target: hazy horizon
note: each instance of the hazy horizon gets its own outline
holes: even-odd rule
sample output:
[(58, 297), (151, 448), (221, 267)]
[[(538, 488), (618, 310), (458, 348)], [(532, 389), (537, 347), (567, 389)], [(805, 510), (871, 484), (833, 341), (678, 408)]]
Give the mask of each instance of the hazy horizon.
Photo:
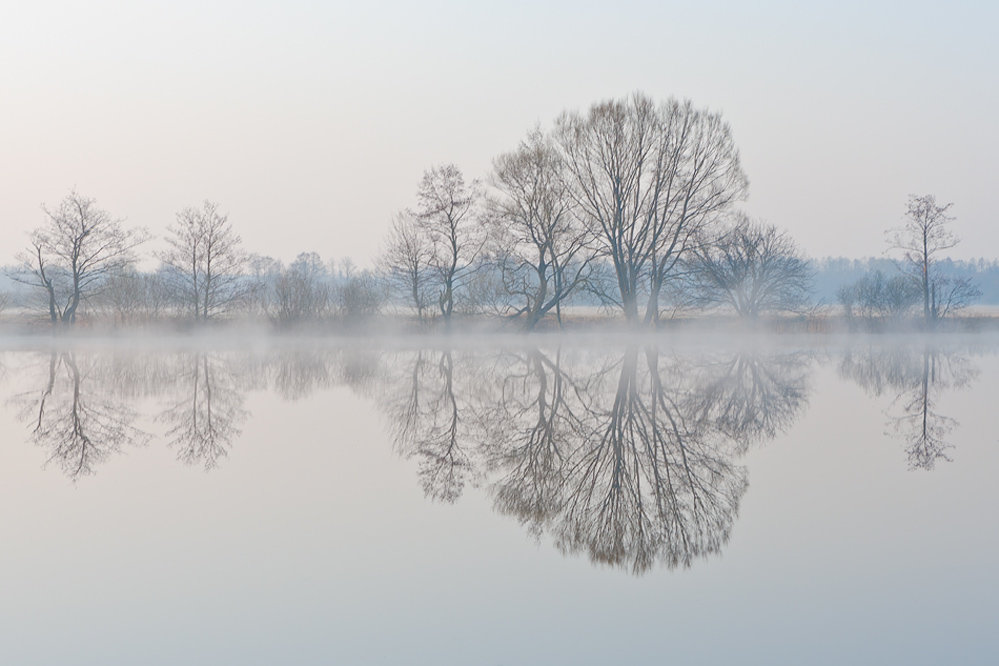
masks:
[(0, 264), (10, 263), (43, 218), (40, 204), (56, 205), (73, 187), (119, 217), (161, 236), (180, 209), (210, 198), (228, 212), (247, 249), (287, 261), (306, 249), (368, 266), (380, 250), (394, 211), (413, 204), (416, 186), (424, 168), (453, 161), (471, 178), (484, 178), (494, 157), (513, 148), (535, 124), (549, 125), (560, 112), (640, 90), (661, 101), (673, 95), (721, 112), (732, 127), (751, 186), (744, 210), (788, 230), (808, 256), (878, 257), (885, 248), (884, 230), (901, 223), (907, 195), (930, 193), (954, 205), (955, 231), (963, 242), (949, 253), (953, 258), (995, 257), (999, 234), (992, 209), (991, 180), (999, 165), (999, 135), (991, 117), (999, 99), (994, 73), (999, 53), (991, 34), (999, 9), (965, 2), (942, 8), (926, 3), (837, 4), (820, 10), (784, 2), (751, 9), (732, 2), (705, 7), (632, 2), (614, 11), (597, 4), (555, 3), (488, 6), (442, 3), (322, 6), (309, 3), (91, 3), (45, 2), (7, 8), (0, 32), (0, 87), (4, 100), (0, 137), (0, 217), (5, 235)]

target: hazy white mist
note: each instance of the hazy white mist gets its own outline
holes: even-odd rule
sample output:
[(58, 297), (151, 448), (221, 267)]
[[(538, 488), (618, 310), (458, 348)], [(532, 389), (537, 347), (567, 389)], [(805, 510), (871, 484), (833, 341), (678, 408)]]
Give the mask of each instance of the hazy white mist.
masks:
[(73, 186), (115, 213), (160, 235), (179, 209), (211, 197), (229, 212), (248, 249), (288, 260), (304, 249), (368, 264), (378, 253), (393, 211), (411, 204), (419, 175), (430, 164), (453, 160), (471, 177), (484, 176), (494, 156), (513, 147), (538, 121), (546, 125), (561, 111), (640, 89), (657, 98), (690, 96), (697, 105), (721, 110), (733, 128), (751, 184), (747, 210), (791, 231), (809, 255), (875, 256), (884, 249), (883, 230), (900, 222), (908, 193), (934, 193), (942, 201), (955, 201), (957, 257), (997, 256), (999, 225), (995, 224), (994, 175), (999, 169), (999, 131), (993, 118), (999, 105), (999, 49), (994, 38), (999, 6), (988, 3), (769, 3), (757, 8), (738, 3), (482, 3), (175, 2), (5, 2), (0, 14), (0, 261), (7, 264), (42, 217), (40, 203), (56, 204)]

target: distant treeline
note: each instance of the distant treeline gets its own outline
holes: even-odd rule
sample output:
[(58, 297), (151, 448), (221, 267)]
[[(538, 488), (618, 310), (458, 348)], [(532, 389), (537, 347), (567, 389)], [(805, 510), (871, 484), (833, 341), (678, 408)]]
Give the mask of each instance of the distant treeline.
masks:
[[(905, 268), (892, 259), (880, 257), (853, 259), (838, 257), (828, 257), (810, 260), (810, 264), (814, 270), (814, 298), (818, 304), (835, 304), (839, 302), (838, 293), (843, 287), (855, 284), (867, 275), (879, 271), (888, 277), (902, 274)], [(999, 305), (999, 260), (991, 259), (954, 260), (949, 258), (943, 258), (936, 263), (937, 270), (943, 275), (952, 279), (966, 278), (975, 284), (981, 291), (981, 296), (977, 303), (987, 305)]]
[[(0, 293), (0, 309), (12, 305), (33, 310), (54, 325), (74, 325), (82, 315), (118, 324), (168, 320), (202, 322), (220, 319), (263, 319), (284, 325), (364, 318), (385, 312), (447, 327), (455, 316), (500, 317), (530, 331), (543, 321), (560, 327), (569, 306), (599, 306), (631, 325), (654, 326), (681, 313), (724, 312), (746, 319), (813, 312), (818, 305), (840, 305), (846, 317), (871, 323), (919, 318), (928, 326), (987, 295), (985, 302), (999, 302), (996, 263), (953, 262), (945, 254), (959, 242), (950, 229), (950, 203), (938, 204), (933, 195), (909, 196), (903, 226), (889, 231), (890, 260), (807, 260), (790, 234), (739, 209), (749, 187), (730, 128), (720, 114), (672, 98), (660, 103), (638, 92), (629, 98), (594, 103), (586, 112), (564, 112), (548, 129), (536, 128), (512, 150), (496, 157), (488, 174), (469, 181), (455, 164), (432, 165), (418, 182), (414, 205), (396, 213), (375, 268), (358, 271), (349, 260), (336, 264), (312, 252), (301, 253), (291, 264), (247, 252), (229, 216), (212, 200), (179, 211), (163, 238), (167, 249), (152, 254), (144, 250), (151, 235), (142, 227), (129, 225), (75, 190), (53, 208), (43, 206), (47, 221), (35, 230), (6, 274), (10, 281)], [(137, 270), (151, 258), (159, 263), (152, 273)]]
[[(392, 275), (382, 269), (360, 269), (349, 259), (325, 259), (316, 253), (303, 253), (287, 264), (270, 257), (252, 254), (231, 286), (237, 295), (223, 313), (226, 317), (267, 319), (281, 324), (385, 314), (414, 314), (406, 294), (395, 288)], [(111, 278), (82, 304), (81, 311), (90, 317), (116, 323), (135, 323), (157, 319), (178, 319), (187, 317), (187, 299), (172, 287), (176, 279), (169, 267), (149, 271), (125, 270)], [(807, 261), (813, 275), (810, 306), (841, 306), (841, 291), (879, 272), (888, 277), (904, 275), (903, 270), (891, 259), (829, 257)], [(456, 312), (465, 315), (509, 315), (517, 313), (519, 300), (504, 288), (500, 267), (484, 262), (473, 271), (475, 278), (457, 301)], [(999, 260), (964, 260), (943, 259), (937, 264), (941, 274), (949, 278), (969, 280), (981, 289), (980, 305), (999, 305)], [(613, 304), (601, 295), (613, 285), (614, 270), (607, 262), (596, 261), (589, 272), (591, 283), (564, 300), (563, 306), (613, 310)], [(12, 278), (18, 266), (0, 267), (0, 310), (22, 310), (39, 313), (45, 309), (38, 290)], [(693, 293), (686, 292), (692, 285), (680, 283), (662, 299), (663, 308), (673, 314), (688, 315), (704, 310)]]

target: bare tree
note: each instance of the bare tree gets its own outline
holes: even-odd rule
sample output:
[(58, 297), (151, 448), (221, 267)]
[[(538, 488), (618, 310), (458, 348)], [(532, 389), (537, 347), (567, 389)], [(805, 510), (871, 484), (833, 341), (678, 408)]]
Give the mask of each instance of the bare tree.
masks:
[(98, 293), (109, 278), (121, 272), (134, 261), (134, 249), (148, 238), (145, 231), (137, 229), (129, 230), (123, 228), (121, 221), (97, 206), (94, 199), (85, 197), (74, 191), (67, 195), (56, 209), (42, 208), (47, 218), (47, 224), (31, 233), (31, 249), (17, 256), (22, 266), (13, 276), (15, 280), (42, 289), (45, 295), (49, 316), (52, 323), (74, 324), (81, 302)]
[(179, 299), (197, 320), (205, 321), (234, 307), (246, 293), (246, 282), (241, 274), (245, 260), (240, 237), (234, 232), (227, 216), (219, 212), (217, 204), (206, 200), (200, 208), (187, 208), (178, 213), (176, 223), (170, 227), (167, 239), (170, 248), (159, 257), (173, 271)]
[(450, 321), (455, 309), (456, 295), (464, 286), (474, 267), (474, 262), (482, 246), (482, 237), (474, 225), (474, 211), (479, 195), (477, 182), (466, 184), (461, 172), (453, 163), (431, 168), (425, 172), (417, 193), (418, 205), (415, 214), (432, 244), (432, 250), (429, 265), (436, 278), (439, 291), (438, 302), (440, 313), (446, 322)]
[(331, 307), (331, 290), (327, 270), (317, 253), (301, 253), (291, 265), (280, 273), (275, 282), (274, 289), (274, 317), (279, 323), (289, 324), (303, 321), (320, 319), (328, 315)]
[(774, 226), (752, 221), (744, 215), (739, 215), (733, 228), (715, 243), (697, 248), (693, 250), (692, 275), (697, 301), (705, 305), (728, 305), (743, 317), (754, 318), (765, 312), (798, 310), (808, 303), (814, 272), (789, 235)]
[(127, 268), (108, 279), (98, 297), (93, 300), (96, 308), (103, 311), (105, 317), (117, 324), (129, 324), (155, 319), (162, 315), (169, 305), (170, 293), (167, 277), (161, 272), (146, 273), (137, 271), (133, 268)]
[(376, 315), (380, 310), (384, 301), (384, 284), (369, 270), (348, 273), (340, 283), (337, 291), (339, 312), (342, 317), (348, 320), (357, 320)]
[(888, 231), (891, 248), (901, 252), (904, 264), (903, 268), (919, 286), (922, 295), (924, 320), (929, 324), (951, 312), (968, 304), (981, 295), (979, 291), (968, 279), (950, 279), (940, 274), (936, 265), (942, 253), (956, 246), (959, 241), (948, 226), (955, 218), (947, 213), (954, 204), (937, 205), (934, 195), (910, 195), (907, 205), (906, 220), (902, 227)]
[(243, 300), (244, 307), (248, 313), (254, 316), (263, 317), (273, 316), (273, 301), (275, 297), (275, 287), (284, 269), (281, 261), (269, 256), (252, 253), (247, 256), (245, 263), (247, 278), (246, 290)]
[(540, 130), (536, 130), (514, 151), (495, 159), (492, 182), (496, 194), (490, 199), (491, 220), (502, 260), (500, 264), (507, 292), (525, 299), (517, 314), (525, 314), (525, 328), (529, 330), (554, 308), (561, 324), (561, 304), (586, 281), (592, 257), (592, 233), (576, 216), (566, 180), (565, 165), (548, 138)]
[(907, 313), (922, 298), (916, 283), (905, 275), (885, 276), (882, 271), (877, 270), (872, 273), (863, 276), (857, 282), (841, 287), (837, 295), (845, 310), (848, 317), (852, 317), (855, 313), (866, 319), (880, 318), (885, 319), (899, 318)]
[(565, 112), (556, 123), (556, 137), (569, 170), (571, 191), (583, 217), (599, 238), (600, 249), (613, 263), (619, 296), (618, 302), (629, 322), (639, 320), (639, 299), (643, 289), (647, 295), (646, 322), (659, 319), (659, 295), (666, 280), (689, 247), (696, 242), (715, 215), (746, 194), (747, 183), (729, 127), (719, 115), (694, 108), (691, 103), (672, 100), (658, 106), (647, 96), (636, 94), (629, 99), (606, 101), (592, 106), (586, 115)]
[(429, 280), (428, 270), (432, 254), (432, 245), (430, 240), (420, 227), (418, 219), (408, 210), (395, 215), (385, 251), (381, 261), (391, 286), (404, 293), (408, 302), (416, 311), (418, 319), (422, 321), (429, 304), (428, 284)]

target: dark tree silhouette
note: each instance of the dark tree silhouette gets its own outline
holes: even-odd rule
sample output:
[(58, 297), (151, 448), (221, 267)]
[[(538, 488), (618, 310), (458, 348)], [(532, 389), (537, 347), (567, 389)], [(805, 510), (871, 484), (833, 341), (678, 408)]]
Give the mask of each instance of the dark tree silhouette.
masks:
[(85, 197), (73, 191), (54, 209), (43, 207), (47, 220), (46, 224), (32, 233), (30, 250), (19, 255), (20, 269), (12, 275), (15, 280), (39, 288), (44, 292), (47, 309), (51, 323), (74, 324), (82, 302), (100, 292), (109, 279), (119, 274), (132, 264), (136, 247), (146, 240), (147, 234), (141, 230), (128, 230), (108, 212), (97, 207), (95, 199)]
[(515, 151), (500, 156), (494, 161), (492, 180), (494, 193), (490, 200), (490, 220), (506, 291), (521, 301), (517, 314), (524, 314), (524, 327), (531, 331), (545, 315), (554, 310), (561, 325), (561, 305), (587, 282), (593, 257), (593, 234), (579, 219), (568, 188), (565, 164), (552, 143), (540, 130), (535, 130)]
[(742, 317), (755, 318), (763, 313), (801, 310), (808, 305), (813, 281), (813, 270), (788, 234), (771, 225), (755, 222), (744, 216), (739, 216), (735, 225), (721, 238), (713, 243), (693, 248), (693, 258), (689, 263), (696, 303), (701, 305), (728, 306)]
[(924, 319), (929, 324), (972, 302), (980, 296), (980, 290), (967, 279), (953, 279), (941, 274), (937, 265), (942, 253), (954, 247), (959, 241), (949, 228), (955, 218), (948, 213), (953, 203), (938, 205), (933, 195), (910, 195), (907, 205), (905, 224), (900, 228), (889, 231), (891, 247), (901, 253), (905, 272), (913, 280), (922, 296)]
[(606, 101), (592, 106), (585, 114), (565, 113), (556, 122), (556, 139), (568, 168), (570, 191), (582, 217), (598, 237), (599, 249), (613, 264), (618, 294), (614, 298), (629, 322), (639, 321), (639, 297), (646, 292), (645, 321), (650, 322), (659, 318), (659, 297), (665, 282), (687, 250), (696, 243), (715, 216), (744, 195), (748, 185), (729, 127), (718, 114), (694, 108), (690, 101), (669, 100), (659, 106), (649, 97), (637, 93), (628, 99)]

